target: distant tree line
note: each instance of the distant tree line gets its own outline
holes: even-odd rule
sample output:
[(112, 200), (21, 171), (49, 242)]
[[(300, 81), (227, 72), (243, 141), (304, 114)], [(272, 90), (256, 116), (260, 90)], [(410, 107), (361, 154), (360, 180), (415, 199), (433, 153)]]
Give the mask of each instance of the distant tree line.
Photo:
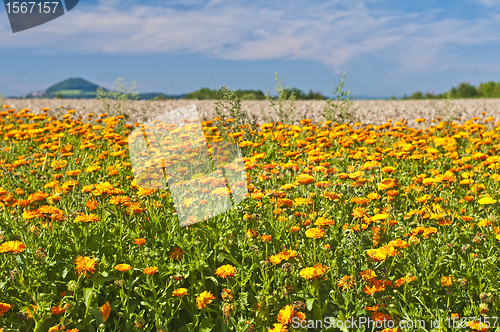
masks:
[[(184, 99), (209, 99), (216, 100), (220, 99), (221, 95), (221, 90), (212, 90), (208, 88), (202, 88), (202, 89), (189, 93)], [(307, 94), (300, 90), (296, 88), (286, 89), (287, 97), (291, 96), (293, 92), (296, 100), (325, 100), (326, 98), (318, 92), (314, 92), (311, 90)], [(240, 100), (265, 100), (266, 98), (265, 94), (259, 90), (236, 90), (235, 92)]]
[[(457, 99), (464, 98), (500, 98), (500, 81), (496, 83), (492, 81), (485, 83), (481, 83), (477, 88), (469, 83), (460, 83), (457, 88), (452, 87), (451, 91), (452, 97)], [(404, 95), (403, 100), (412, 99), (418, 100), (421, 99), (445, 99), (448, 92), (441, 94), (433, 94), (429, 92), (424, 94), (418, 90), (410, 96)]]

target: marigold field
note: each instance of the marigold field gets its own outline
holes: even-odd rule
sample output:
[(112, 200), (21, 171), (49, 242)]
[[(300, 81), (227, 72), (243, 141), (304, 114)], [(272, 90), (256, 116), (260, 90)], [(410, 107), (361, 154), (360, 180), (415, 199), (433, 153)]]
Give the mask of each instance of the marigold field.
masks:
[[(16, 111), (5, 104), (0, 114), (0, 257), (0, 330), (5, 331), (328, 331), (338, 330), (310, 326), (309, 321), (332, 317), (343, 321), (366, 316), (375, 321), (442, 320), (440, 331), (463, 330), (496, 330), (499, 325), (494, 318), (500, 315), (499, 272), (500, 234), (498, 196), (500, 184), (500, 125), (491, 118), (472, 118), (463, 125), (422, 119), (415, 120), (429, 125), (423, 130), (413, 129), (409, 123), (389, 120), (382, 125), (315, 123), (304, 118), (300, 126), (269, 123), (258, 126), (235, 126), (233, 119), (216, 119), (201, 123), (208, 143), (234, 138), (243, 152), (249, 195), (237, 207), (210, 219), (181, 228), (169, 190), (141, 189), (134, 180), (127, 144), (128, 134), (140, 124), (126, 124), (123, 116), (93, 115), (75, 119), (72, 110), (58, 118), (24, 109)], [(449, 328), (449, 321), (463, 324)], [(374, 330), (365, 325), (356, 330)], [(406, 330), (395, 327), (384, 332)]]

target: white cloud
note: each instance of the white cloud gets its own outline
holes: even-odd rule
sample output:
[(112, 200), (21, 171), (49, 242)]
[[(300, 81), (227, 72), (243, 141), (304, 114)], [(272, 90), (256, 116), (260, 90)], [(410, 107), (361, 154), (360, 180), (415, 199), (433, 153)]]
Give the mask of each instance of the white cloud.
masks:
[[(182, 54), (200, 52), (220, 59), (245, 60), (285, 58), (321, 61), (339, 72), (353, 61), (365, 56), (381, 55), (391, 60), (404, 72), (419, 71), (430, 68), (445, 68), (459, 59), (449, 54), (449, 44), (457, 44), (463, 47), (499, 42), (500, 18), (494, 14), (487, 18), (472, 20), (435, 19), (435, 12), (425, 14), (369, 10), (361, 0), (351, 2), (347, 8), (335, 3), (298, 6), (295, 2), (285, 7), (272, 7), (253, 2), (244, 6), (218, 0), (206, 1), (206, 6), (197, 0), (190, 1), (200, 7), (195, 10), (178, 10), (174, 8), (154, 7), (137, 4), (121, 9), (116, 6), (120, 0), (105, 4), (94, 7), (80, 5), (71, 12), (47, 24), (44, 30), (59, 31), (55, 34), (0, 34), (0, 42), (4, 48), (23, 47), (55, 52), (100, 53), (167, 53)], [(492, 0), (481, 0), (482, 3), (496, 3)], [(0, 30), (8, 30), (4, 22)]]

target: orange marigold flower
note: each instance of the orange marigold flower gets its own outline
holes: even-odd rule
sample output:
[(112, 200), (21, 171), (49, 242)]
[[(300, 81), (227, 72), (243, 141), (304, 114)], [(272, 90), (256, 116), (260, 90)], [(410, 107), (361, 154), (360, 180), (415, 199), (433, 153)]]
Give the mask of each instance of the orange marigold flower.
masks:
[(130, 197), (121, 195), (117, 196), (115, 196), (110, 199), (109, 202), (110, 204), (117, 205), (129, 206), (131, 204), (131, 200)]
[(0, 302), (0, 317), (2, 317), (3, 316), (5, 312), (9, 311), (12, 307), (11, 305), (6, 303)]
[[(44, 217), (43, 213), (41, 213), (38, 209), (34, 209), (32, 210), (25, 210), (22, 215), (24, 219), (40, 218)], [(31, 203), (33, 201), (27, 200)]]
[(300, 174), (297, 179), (297, 182), (300, 184), (307, 184), (311, 183), (315, 181), (314, 177), (308, 174)]
[(337, 287), (342, 287), (343, 290), (350, 288), (355, 284), (353, 276), (348, 275), (343, 277), (338, 281)]
[(75, 222), (86, 222), (84, 223), (95, 222), (100, 221), (99, 217), (95, 214), (92, 214), (80, 213), (80, 215), (75, 218)]
[(5, 242), (0, 245), (0, 253), (6, 253), (10, 252), (15, 254), (20, 253), (24, 251), (26, 247), (26, 245), (21, 242), (16, 240), (17, 241), (9, 241)]
[(232, 301), (234, 298), (234, 293), (229, 289), (224, 288), (221, 294), (222, 299), (225, 301)]
[(186, 295), (189, 295), (186, 288), (178, 288), (180, 289), (175, 289), (172, 293), (172, 295), (177, 297), (182, 298)]
[(51, 308), (51, 311), (53, 315), (58, 315), (63, 313), (67, 310), (63, 307), (59, 306), (55, 306)]
[(106, 322), (108, 320), (111, 310), (111, 308), (109, 302), (107, 301), (100, 309), (100, 311), (102, 315), (103, 322)]
[(136, 238), (135, 240), (134, 238), (134, 243), (140, 246), (142, 246), (146, 243), (146, 239), (144, 238)]
[(93, 211), (97, 209), (98, 205), (98, 201), (94, 199), (92, 199), (88, 201), (85, 203), (85, 205), (90, 211)]
[(286, 305), (284, 308), (279, 311), (277, 318), (278, 322), (284, 325), (291, 323), (293, 316), (294, 318), (294, 313), (295, 311), (292, 305)]
[(128, 264), (119, 264), (115, 266), (115, 270), (122, 272), (125, 272), (130, 270), (133, 268)]
[(262, 241), (267, 242), (271, 241), (272, 237), (272, 235), (262, 235), (261, 237)]
[(147, 275), (151, 275), (157, 272), (157, 267), (155, 266), (151, 267), (147, 267), (144, 269), (144, 273)]
[(94, 273), (95, 271), (95, 267), (98, 263), (93, 259), (87, 256), (78, 256), (75, 260), (74, 262), (76, 266), (75, 269), (78, 271), (79, 275), (84, 275), (88, 277), (88, 273)]
[(78, 176), (81, 172), (81, 170), (69, 170), (71, 171), (66, 171), (66, 175), (74, 177)]
[(217, 268), (215, 274), (224, 279), (228, 278), (229, 277), (233, 277), (236, 273), (236, 269), (232, 266), (228, 264)]
[(354, 209), (353, 207), (353, 212), (350, 214), (356, 218), (362, 218), (365, 214), (365, 209), (364, 209), (360, 207), (355, 207)]
[(406, 248), (410, 245), (405, 241), (400, 239), (396, 239), (389, 242), (388, 245), (397, 248)]
[(406, 283), (408, 283), (417, 279), (416, 278), (415, 276), (409, 277), (410, 276), (405, 276), (395, 281), (394, 285), (396, 288), (401, 286)]
[(204, 291), (196, 298), (197, 306), (198, 309), (206, 308), (206, 306), (212, 302), (216, 297), (209, 291)]
[(176, 247), (173, 252), (172, 251), (169, 255), (169, 258), (172, 258), (178, 260), (183, 258), (183, 253), (180, 247)]

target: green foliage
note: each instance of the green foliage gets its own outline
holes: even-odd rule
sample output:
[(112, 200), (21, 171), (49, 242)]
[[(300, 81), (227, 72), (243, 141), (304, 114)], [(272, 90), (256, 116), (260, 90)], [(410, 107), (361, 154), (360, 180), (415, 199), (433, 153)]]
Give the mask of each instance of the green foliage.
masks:
[[(124, 78), (119, 78), (114, 82), (118, 85), (114, 91), (108, 91), (100, 87), (97, 90), (97, 99), (101, 101), (103, 106), (104, 112), (109, 114), (116, 115), (122, 115), (126, 116), (125, 111), (133, 108), (133, 102), (138, 99), (138, 94), (135, 90), (137, 85), (135, 78), (131, 87), (128, 87), (128, 83), (123, 83)], [(113, 102), (109, 101), (113, 99)]]
[(187, 99), (196, 99), (200, 100), (211, 99), (220, 99), (220, 91), (222, 90), (216, 91), (218, 90), (212, 90), (208, 88), (203, 88), (201, 89), (190, 93), (184, 98)]
[[(255, 117), (251, 118), (247, 112), (241, 107), (241, 100), (237, 95), (236, 91), (232, 91), (224, 86), (222, 86), (220, 90), (221, 99), (215, 105), (215, 111), (219, 119), (215, 122), (217, 126), (226, 139), (228, 132), (234, 133), (243, 130), (244, 133), (243, 138), (247, 140), (251, 138), (250, 129), (256, 125), (256, 121)], [(227, 119), (232, 119), (232, 122), (228, 122)], [(229, 113), (229, 117), (225, 115)]]
[(418, 91), (414, 93), (410, 96), (410, 99), (414, 99), (418, 100), (423, 99), (423, 95), (422, 92)]
[[(460, 83), (457, 87), (453, 87), (447, 92), (451, 92), (452, 96), (457, 99), (474, 98), (500, 98), (500, 82), (496, 83), (492, 81), (485, 83), (480, 83), (477, 88), (469, 83)], [(424, 96), (421, 92), (417, 91), (409, 97), (405, 96), (401, 99), (414, 99), (418, 100), (423, 99), (443, 99), (448, 98), (446, 93), (435, 95), (427, 92)]]
[(155, 99), (155, 100), (160, 101), (166, 100), (165, 99), (165, 98), (162, 94), (158, 94), (156, 98)]
[(295, 111), (296, 108), (295, 103), (296, 97), (294, 91), (290, 91), (288, 87), (284, 88), (284, 82), (280, 78), (281, 76), (276, 73), (275, 76), (276, 87), (275, 88), (275, 92), (278, 93), (278, 97), (276, 98), (271, 97), (268, 90), (266, 90), (266, 98), (270, 103), (270, 105), (274, 110), (278, 116), (280, 122), (284, 124), (292, 124)]
[(353, 104), (351, 100), (351, 91), (343, 92), (344, 85), (345, 71), (341, 78), (341, 80), (333, 94), (334, 96), (337, 95), (337, 100), (329, 99), (327, 100), (328, 106), (325, 107), (324, 112), (324, 117), (329, 121), (341, 123), (347, 122), (349, 123), (354, 121), (354, 117), (349, 111), (350, 106)]
[(56, 95), (56, 98), (61, 99), (63, 98), (62, 94), (59, 90)]
[[(208, 88), (203, 88), (196, 91), (189, 93), (184, 99), (196, 99), (201, 100), (210, 99), (214, 99), (216, 100), (221, 98), (221, 90), (212, 90)], [(299, 89), (295, 88), (286, 88), (285, 91), (287, 98), (289, 98), (293, 92), (296, 100), (323, 100), (326, 98), (318, 92), (313, 92), (311, 89), (308, 94), (305, 93)], [(242, 100), (266, 100), (266, 96), (262, 91), (258, 90), (235, 90), (234, 93)]]

